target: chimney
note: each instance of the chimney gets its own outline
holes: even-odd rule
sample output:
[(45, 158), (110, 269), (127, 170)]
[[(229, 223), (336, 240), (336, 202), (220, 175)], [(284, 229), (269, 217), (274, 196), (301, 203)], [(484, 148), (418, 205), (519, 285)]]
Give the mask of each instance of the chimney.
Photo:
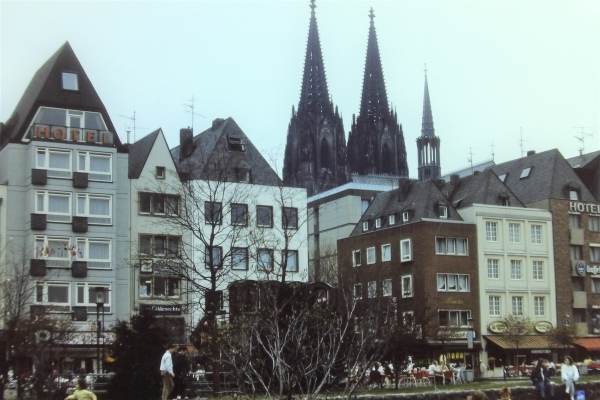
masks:
[(192, 151), (193, 147), (193, 133), (192, 129), (188, 127), (189, 128), (184, 128), (180, 129), (180, 150), (179, 159), (180, 161), (184, 159), (190, 155)]
[(473, 172), (473, 175), (478, 175), (481, 173), (479, 172), (481, 171), (477, 170)]
[(450, 182), (453, 186), (454, 185), (458, 184), (460, 180), (460, 176), (457, 174), (452, 174), (450, 177)]
[(527, 152), (527, 156), (531, 156), (536, 154), (536, 151), (534, 150), (530, 150), (528, 151)]
[(218, 129), (224, 122), (225, 120), (221, 118), (216, 118), (212, 123), (212, 131), (214, 131)]

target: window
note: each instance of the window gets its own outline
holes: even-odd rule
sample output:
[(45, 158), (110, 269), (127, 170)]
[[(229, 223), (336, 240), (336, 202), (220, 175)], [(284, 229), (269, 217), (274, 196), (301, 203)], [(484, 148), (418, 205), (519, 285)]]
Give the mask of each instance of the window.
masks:
[(533, 277), (534, 280), (543, 280), (543, 261), (533, 261), (532, 263)]
[(382, 283), (382, 296), (385, 297), (390, 297), (392, 294), (392, 280), (390, 279), (384, 279)]
[(532, 244), (542, 244), (542, 226), (540, 225), (531, 225), (531, 240)]
[(273, 271), (273, 250), (269, 249), (259, 249), (257, 253), (257, 266), (259, 270), (269, 272)]
[(436, 254), (447, 254), (446, 242), (446, 238), (436, 238)]
[(77, 306), (83, 306), (87, 307), (87, 313), (94, 315), (97, 313), (97, 294), (96, 292), (97, 288), (104, 288), (104, 308), (99, 311), (104, 314), (111, 313), (111, 285), (102, 283), (77, 283), (76, 286), (77, 291), (76, 302)]
[(577, 229), (581, 228), (581, 216), (578, 214), (569, 214), (569, 228), (572, 229)]
[(47, 311), (52, 312), (69, 312), (71, 303), (70, 296), (70, 283), (66, 282), (41, 282), (36, 284), (36, 303), (47, 305)]
[(395, 223), (395, 214), (392, 214), (388, 216), (388, 225), (394, 225)]
[(231, 224), (237, 226), (248, 226), (248, 208), (247, 204), (237, 204), (233, 203), (231, 206)]
[(166, 175), (166, 171), (164, 166), (157, 166), (155, 171), (155, 175), (157, 179), (165, 179)]
[(488, 279), (499, 279), (499, 260), (497, 259), (488, 259), (487, 262), (487, 269)]
[(178, 215), (179, 211), (179, 197), (174, 195), (168, 195), (148, 193), (139, 193), (139, 210), (140, 214), (163, 215)]
[(436, 254), (441, 255), (467, 255), (467, 239), (461, 238), (450, 238), (436, 237)]
[(570, 247), (570, 251), (571, 259), (574, 260), (582, 260), (582, 246), (571, 245)]
[(442, 291), (448, 291), (469, 292), (469, 274), (437, 274), (437, 290), (441, 292)]
[(363, 232), (368, 231), (369, 227), (369, 225), (368, 221), (363, 221), (362, 226), (362, 228)]
[(576, 189), (569, 189), (569, 199), (573, 201), (577, 201), (580, 200), (580, 195), (578, 190)]
[(362, 299), (362, 284), (355, 284), (353, 288), (353, 293), (354, 299), (359, 300), (357, 299)]
[(180, 253), (180, 237), (176, 236), (154, 235), (140, 235), (140, 244), (139, 246), (140, 254), (144, 255), (155, 256), (178, 257)]
[(71, 151), (65, 150), (42, 148), (38, 147), (36, 150), (36, 168), (47, 170), (47, 176), (55, 178), (71, 178), (72, 174), (71, 159)]
[(448, 238), (447, 241), (447, 254), (453, 255), (456, 254), (456, 239), (452, 238)]
[(382, 260), (383, 262), (390, 261), (391, 259), (391, 245), (389, 244), (385, 244), (387, 245), (382, 245), (381, 249), (382, 253)]
[(273, 227), (273, 210), (271, 206), (257, 206), (257, 226), (262, 227), (269, 227), (269, 228)]
[(179, 278), (173, 277), (152, 275), (150, 276), (139, 276), (140, 287), (139, 296), (141, 299), (150, 298), (181, 298), (181, 292), (180, 287), (181, 281)]
[(112, 182), (112, 156), (108, 153), (98, 153), (79, 151), (77, 153), (78, 160), (77, 167), (78, 172), (88, 173), (88, 179), (92, 181), (99, 181)]
[[(46, 107), (40, 107), (35, 119), (34, 123), (59, 127), (82, 128), (97, 130), (106, 130), (106, 126), (100, 113), (84, 111), (62, 109)], [(81, 131), (77, 130), (71, 133), (74, 142), (93, 142), (100, 143), (107, 138), (102, 135), (96, 135), (95, 140), (87, 140), (88, 138), (83, 135)], [(48, 137), (43, 134), (39, 137)]]
[(457, 241), (457, 255), (467, 255), (468, 253), (468, 244), (467, 239), (458, 238)]
[(524, 315), (523, 312), (523, 297), (521, 296), (513, 296), (512, 299), (512, 314), (515, 315), (520, 316)]
[(375, 227), (376, 229), (381, 228), (381, 218), (376, 218), (375, 221)]
[(288, 207), (284, 207), (283, 210), (282, 217), (283, 215), (282, 227), (285, 229), (297, 229), (298, 227), (298, 212), (297, 208)]
[(362, 201), (361, 199), (362, 213), (364, 214), (368, 208), (370, 203), (370, 201), (368, 200), (363, 199)]
[(219, 246), (205, 246), (205, 269), (218, 269), (222, 268), (222, 248)]
[(403, 212), (402, 215), (402, 221), (405, 223), (409, 221), (409, 212)]
[(366, 249), (367, 264), (374, 264), (376, 261), (376, 256), (375, 247), (370, 247)]
[(400, 241), (401, 262), (412, 261), (412, 254), (411, 239), (404, 239)]
[(111, 239), (106, 239), (84, 238), (80, 237), (76, 239), (77, 245), (77, 260), (87, 261), (89, 269), (111, 269)]
[(443, 219), (449, 218), (448, 217), (448, 207), (444, 205), (440, 205), (438, 210), (439, 212), (439, 217)]
[(500, 306), (500, 296), (489, 296), (489, 315), (492, 316), (499, 316), (501, 315)]
[(534, 296), (534, 316), (545, 316), (545, 298), (541, 296)]
[(595, 262), (600, 262), (600, 246), (598, 246), (590, 245), (590, 261)]
[(486, 222), (486, 241), (491, 242), (497, 242), (497, 222)]
[(600, 216), (590, 216), (592, 215), (588, 216), (589, 230), (592, 231), (596, 231), (596, 232), (600, 231)]
[(48, 222), (71, 222), (71, 193), (65, 192), (36, 191), (36, 213), (47, 214), (46, 218)]
[(412, 275), (405, 275), (401, 277), (402, 291), (402, 298), (408, 298), (413, 297), (413, 292)]
[(80, 90), (78, 88), (78, 75), (75, 73), (66, 72), (62, 72), (62, 89), (67, 90), (76, 91)]
[(246, 145), (243, 140), (241, 136), (228, 136), (228, 141), (229, 149), (230, 151), (243, 152), (246, 150)]
[(528, 167), (523, 169), (521, 175), (520, 174), (520, 179), (526, 178), (529, 177), (532, 167)]
[(231, 248), (232, 266), (232, 270), (248, 270), (248, 248)]
[(210, 225), (221, 225), (222, 221), (222, 206), (220, 202), (205, 202), (204, 209), (205, 224)]
[(521, 280), (522, 278), (522, 264), (521, 260), (510, 260), (510, 271), (511, 279), (514, 280)]
[(466, 310), (438, 310), (439, 326), (452, 327), (469, 327), (470, 311)]
[(592, 292), (595, 293), (600, 293), (600, 278), (592, 278)]
[(404, 326), (414, 328), (414, 312), (412, 311), (407, 311), (402, 313), (403, 323)]
[(377, 286), (376, 281), (371, 281), (369, 282), (368, 283), (368, 298), (376, 298), (377, 296)]
[(286, 271), (289, 272), (298, 272), (299, 268), (298, 261), (298, 252), (294, 250), (287, 250), (287, 258)]
[(520, 243), (520, 225), (517, 223), (509, 223), (509, 242), (512, 243)]
[(361, 265), (361, 251), (359, 250), (354, 250), (352, 253), (353, 262), (353, 266), (356, 267)]
[(112, 196), (77, 193), (77, 216), (84, 216), (88, 218), (88, 224), (105, 225), (112, 225)]
[(35, 236), (35, 254), (34, 258), (39, 259), (46, 259), (46, 267), (65, 268), (69, 268), (71, 265), (71, 260), (77, 249), (71, 245), (71, 237), (39, 236)]
[(505, 174), (500, 175), (498, 178), (503, 182), (505, 182), (505, 180), (507, 176), (506, 172)]

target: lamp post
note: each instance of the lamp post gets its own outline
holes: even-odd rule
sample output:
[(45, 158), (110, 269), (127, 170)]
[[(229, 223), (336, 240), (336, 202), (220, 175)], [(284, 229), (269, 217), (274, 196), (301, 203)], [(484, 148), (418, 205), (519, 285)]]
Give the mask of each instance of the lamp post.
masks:
[(96, 295), (97, 317), (97, 373), (100, 373), (102, 371), (101, 366), (100, 343), (101, 322), (100, 319), (100, 310), (102, 307), (102, 312), (104, 315), (105, 292), (107, 288), (101, 287), (96, 287), (94, 291)]

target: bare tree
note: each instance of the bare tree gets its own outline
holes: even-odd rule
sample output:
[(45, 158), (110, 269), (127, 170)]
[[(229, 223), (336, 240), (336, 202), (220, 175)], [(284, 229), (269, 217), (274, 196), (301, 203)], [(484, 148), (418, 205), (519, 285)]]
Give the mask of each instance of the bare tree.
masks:
[(519, 348), (525, 339), (525, 336), (530, 335), (533, 331), (533, 324), (528, 316), (524, 316), (509, 314), (502, 317), (500, 321), (504, 323), (507, 329), (502, 333), (511, 343), (515, 345), (516, 352), (514, 365), (518, 365), (518, 358)]

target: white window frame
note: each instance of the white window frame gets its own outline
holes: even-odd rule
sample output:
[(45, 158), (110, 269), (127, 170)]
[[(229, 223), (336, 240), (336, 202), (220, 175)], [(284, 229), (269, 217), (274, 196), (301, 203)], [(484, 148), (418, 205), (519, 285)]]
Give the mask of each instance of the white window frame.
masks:
[[(234, 271), (245, 271), (249, 270), (249, 249), (246, 247), (233, 247), (231, 250), (231, 261), (232, 265), (231, 269)], [(236, 255), (236, 252), (245, 252), (243, 262), (239, 262), (239, 255)], [(245, 268), (239, 268), (240, 264), (245, 264)]]
[(580, 199), (580, 195), (578, 190), (574, 189), (569, 189), (569, 200), (574, 201), (579, 201)]
[[(70, 312), (71, 310), (72, 295), (71, 292), (71, 283), (62, 281), (48, 281), (46, 282), (36, 282), (35, 304), (42, 304), (48, 306), (47, 309), (48, 312)], [(66, 287), (67, 289), (68, 298), (66, 302), (50, 302), (48, 299), (48, 286), (59, 287)], [(37, 287), (43, 287), (42, 292), (42, 301), (38, 301), (37, 294)], [(51, 307), (55, 305), (55, 308)]]
[(373, 245), (373, 247), (367, 247), (366, 252), (366, 257), (367, 265), (376, 263), (376, 249)]
[(533, 260), (532, 263), (532, 274), (533, 280), (540, 281), (544, 280), (544, 262), (539, 260)]
[(375, 221), (375, 227), (376, 229), (381, 228), (381, 218), (376, 218)]
[[(76, 201), (77, 205), (76, 210), (76, 216), (88, 217), (88, 225), (112, 225), (112, 195), (99, 194), (85, 193), (76, 193)], [(108, 200), (108, 215), (94, 214), (90, 214), (90, 201), (93, 199), (97, 199)], [(80, 198), (84, 200), (84, 208), (83, 212), (79, 208), (79, 202)], [(105, 221), (99, 221), (101, 220), (107, 220)]]
[[(90, 299), (91, 294), (89, 289), (94, 288), (101, 287), (105, 289), (104, 294), (104, 306), (103, 310), (100, 314), (112, 314), (112, 297), (111, 292), (112, 292), (110, 283), (100, 282), (95, 283), (91, 282), (77, 282), (76, 285), (75, 304), (78, 306), (84, 306), (88, 308), (87, 313), (93, 313), (97, 312), (97, 306), (96, 299)], [(83, 300), (80, 303), (79, 288), (83, 288)]]
[[(470, 292), (470, 274), (442, 273), (437, 273), (437, 279), (436, 284), (438, 292)], [(450, 289), (450, 281), (452, 277), (455, 281), (456, 289)], [(461, 278), (466, 280), (466, 288), (462, 290), (460, 284)], [(443, 287), (439, 285), (442, 280), (444, 283)]]
[(518, 223), (509, 223), (509, 243), (516, 244), (520, 243), (521, 241), (520, 228), (520, 224)]
[[(48, 222), (70, 223), (72, 219), (72, 212), (73, 208), (72, 201), (72, 192), (65, 192), (41, 190), (36, 190), (35, 195), (35, 207), (36, 213), (48, 215), (46, 216)], [(69, 211), (65, 213), (59, 212), (49, 212), (49, 198), (53, 196), (60, 197), (68, 199)], [(42, 203), (40, 205), (40, 196), (43, 196)]]
[(166, 168), (163, 166), (156, 166), (155, 171), (155, 175), (156, 179), (165, 179), (166, 177)]
[(593, 232), (600, 232), (600, 216), (598, 215), (588, 215), (588, 229)]
[(406, 211), (402, 213), (402, 221), (404, 222), (408, 222), (409, 220), (409, 212), (406, 212)]
[[(73, 257), (72, 252), (75, 250), (71, 243), (71, 237), (39, 235), (35, 235), (34, 240), (34, 259), (46, 259), (46, 267), (57, 268), (70, 268)], [(59, 244), (54, 248), (48, 244), (51, 242), (56, 242)], [(61, 247), (60, 243), (63, 243), (62, 248)], [(57, 256), (57, 254), (61, 254), (61, 256)]]
[(489, 242), (497, 242), (498, 240), (498, 222), (492, 221), (486, 221), (486, 241)]
[(487, 278), (496, 280), (499, 279), (500, 261), (501, 260), (497, 259), (496, 259), (491, 258), (487, 259)]
[(368, 283), (367, 289), (368, 299), (377, 298), (377, 282), (375, 281), (369, 281)]
[[(112, 164), (112, 154), (110, 153), (97, 152), (83, 151), (77, 151), (77, 172), (88, 173), (88, 180), (93, 181), (108, 182), (112, 182), (113, 169)], [(91, 157), (107, 158), (109, 161), (109, 172), (101, 171), (95, 171), (91, 169)], [(80, 169), (80, 158), (84, 156), (84, 167)]]
[(412, 256), (412, 243), (410, 238), (406, 239), (404, 239), (400, 240), (400, 248), (401, 262), (407, 262), (412, 261), (413, 257)]
[(523, 296), (512, 296), (511, 302), (512, 304), (512, 313), (513, 315), (522, 316), (524, 315), (524, 310), (523, 308), (524, 300)]
[(392, 261), (391, 260), (391, 244), (385, 244), (381, 246), (381, 254), (382, 262)]
[[(163, 194), (159, 193), (143, 192), (138, 192), (138, 213), (141, 215), (151, 215), (156, 216), (175, 215), (179, 215), (180, 201), (180, 197), (177, 195)], [(149, 206), (149, 211), (142, 211), (142, 197), (148, 196)], [(176, 212), (172, 213), (170, 212), (171, 210), (170, 199), (175, 200), (177, 205)], [(157, 209), (157, 205), (159, 204), (162, 197), (162, 213)]]
[[(63, 71), (61, 74), (61, 90), (75, 91), (79, 91), (79, 87), (78, 74), (73, 72)], [(73, 87), (66, 87), (70, 85), (68, 84), (72, 84), (75, 86)]]
[[(47, 171), (47, 176), (49, 177), (63, 179), (72, 179), (72, 151), (63, 149), (42, 147), (37, 147), (35, 157), (35, 164), (37, 169), (42, 169)], [(69, 154), (69, 168), (50, 168), (50, 160), (51, 154), (57, 154), (56, 153)], [(39, 157), (40, 152), (44, 154), (44, 160), (43, 164), (39, 162)]]
[[(469, 254), (468, 247), (468, 239), (464, 238), (457, 238), (456, 241), (456, 255), (459, 256), (466, 256)], [(459, 252), (459, 242), (463, 242), (464, 244), (464, 253)]]
[(594, 263), (596, 263), (600, 262), (600, 244), (592, 243), (589, 244), (590, 256), (590, 261)]
[(414, 294), (413, 285), (413, 276), (411, 275), (402, 275), (401, 278), (401, 288), (402, 298), (412, 298)]
[[(172, 276), (154, 274), (152, 275), (140, 275), (137, 282), (138, 288), (138, 298), (142, 300), (157, 299), (178, 299), (182, 297), (182, 279), (178, 277)], [(168, 292), (169, 281), (177, 281), (177, 291), (178, 293), (172, 296), (164, 295), (155, 295), (155, 289), (156, 285), (155, 283), (155, 279), (165, 279), (165, 286)], [(142, 295), (141, 287), (142, 289), (141, 281), (142, 279), (151, 280), (152, 290), (152, 295)]]
[(543, 236), (542, 229), (542, 225), (536, 224), (532, 224), (531, 227), (531, 243), (535, 245), (541, 245)]
[[(352, 259), (353, 267), (357, 267), (361, 265), (362, 260), (361, 255), (361, 250), (353, 250), (352, 253)], [(356, 258), (356, 254), (358, 254), (358, 263), (356, 259)]]
[(522, 260), (517, 260), (511, 259), (510, 262), (510, 276), (511, 280), (522, 280), (523, 278)]
[[(88, 269), (101, 269), (103, 270), (112, 269), (112, 240), (110, 239), (100, 238), (76, 237), (77, 248), (77, 252), (76, 256), (78, 261), (86, 261), (88, 264)], [(90, 253), (89, 249), (90, 243), (99, 243), (108, 244), (108, 259), (93, 259), (89, 257)], [(108, 265), (106, 266), (102, 266), (103, 264)]]
[(546, 298), (543, 296), (534, 296), (534, 316), (545, 316), (546, 314)]
[(390, 279), (384, 279), (382, 282), (382, 297), (390, 297), (392, 294), (392, 280)]
[[(288, 250), (282, 252), (282, 257), (287, 255), (286, 268), (286, 272), (299, 272), (299, 254), (297, 250)], [(291, 270), (290, 263), (290, 257), (294, 257), (295, 259), (295, 268)]]
[(412, 328), (416, 327), (415, 326), (414, 316), (414, 312), (412, 311), (406, 311), (402, 312), (402, 318), (403, 324), (404, 326), (408, 326)]
[(368, 221), (363, 221), (362, 226), (362, 231), (364, 232), (368, 231), (369, 227), (369, 225)]
[(362, 284), (360, 283), (356, 284), (354, 284), (353, 289), (353, 297), (355, 300), (359, 300), (362, 299)]
[(492, 295), (488, 297), (488, 307), (489, 315), (492, 316), (500, 316), (501, 314), (501, 300), (500, 296)]
[(439, 218), (443, 219), (447, 219), (448, 217), (448, 206), (444, 205), (439, 205), (438, 208), (439, 214)]
[(395, 223), (395, 214), (390, 214), (388, 217), (388, 225), (394, 225)]

